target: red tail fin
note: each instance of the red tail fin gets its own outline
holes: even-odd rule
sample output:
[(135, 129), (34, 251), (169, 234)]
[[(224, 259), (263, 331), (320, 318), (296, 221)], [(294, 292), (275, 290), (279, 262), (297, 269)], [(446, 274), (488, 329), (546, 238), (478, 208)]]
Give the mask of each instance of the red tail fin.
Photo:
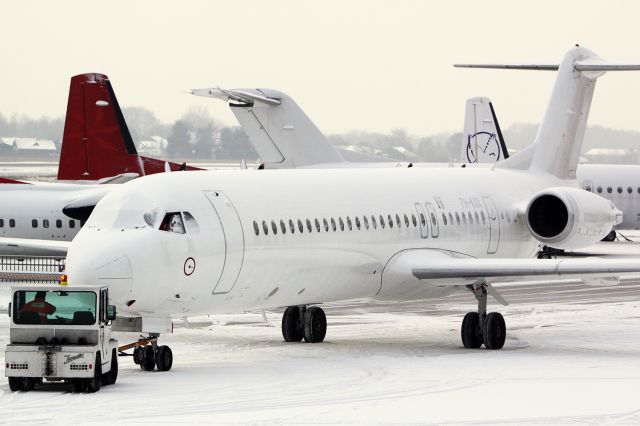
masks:
[[(125, 173), (152, 174), (164, 171), (164, 161), (139, 156), (108, 77), (103, 74), (90, 73), (73, 76), (71, 80), (57, 180), (96, 180)], [(179, 170), (180, 164), (169, 163), (172, 170)], [(188, 170), (198, 170), (189, 166)]]

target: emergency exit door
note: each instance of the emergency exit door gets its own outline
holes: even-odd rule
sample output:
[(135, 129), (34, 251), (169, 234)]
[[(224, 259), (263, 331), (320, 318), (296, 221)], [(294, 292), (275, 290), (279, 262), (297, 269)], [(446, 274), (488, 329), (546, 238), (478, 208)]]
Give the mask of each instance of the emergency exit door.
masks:
[(500, 223), (498, 213), (493, 200), (489, 197), (483, 195), (482, 199), (485, 206), (488, 217), (489, 224), (490, 228), (490, 235), (488, 247), (487, 252), (489, 254), (493, 254), (497, 252), (499, 246), (500, 234)]
[(221, 275), (214, 283), (213, 294), (226, 293), (232, 289), (238, 279), (242, 266), (244, 258), (244, 236), (239, 216), (235, 208), (229, 199), (221, 191), (204, 191), (213, 208), (215, 215), (220, 222), (222, 231), (222, 235), (213, 235), (209, 238), (223, 238), (225, 246), (225, 254), (224, 263)]

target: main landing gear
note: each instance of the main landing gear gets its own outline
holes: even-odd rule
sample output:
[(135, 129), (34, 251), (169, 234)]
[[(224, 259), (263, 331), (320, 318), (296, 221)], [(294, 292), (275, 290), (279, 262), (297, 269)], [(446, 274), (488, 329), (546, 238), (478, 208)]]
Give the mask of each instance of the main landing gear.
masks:
[[(168, 371), (172, 368), (173, 360), (172, 350), (166, 345), (158, 346), (157, 341), (159, 334), (155, 333), (150, 333), (149, 337), (142, 337), (136, 342), (119, 347), (120, 356), (133, 356), (134, 363), (140, 365), (141, 369), (145, 371), (152, 371), (157, 368), (158, 371)], [(132, 355), (125, 352), (127, 349), (135, 348)]]
[(475, 296), (478, 301), (478, 312), (470, 312), (466, 314), (463, 320), (461, 328), (461, 336), (463, 344), (465, 348), (479, 348), (483, 343), (486, 349), (501, 349), (505, 343), (506, 333), (506, 325), (503, 317), (500, 313), (494, 312), (487, 314), (487, 285), (483, 283), (468, 286)]
[(322, 308), (316, 306), (308, 307), (304, 305), (302, 306), (291, 306), (287, 308), (283, 314), (282, 323), (282, 334), (286, 342), (299, 342), (303, 340), (310, 343), (318, 343), (323, 341), (325, 337), (327, 327), (326, 316)]

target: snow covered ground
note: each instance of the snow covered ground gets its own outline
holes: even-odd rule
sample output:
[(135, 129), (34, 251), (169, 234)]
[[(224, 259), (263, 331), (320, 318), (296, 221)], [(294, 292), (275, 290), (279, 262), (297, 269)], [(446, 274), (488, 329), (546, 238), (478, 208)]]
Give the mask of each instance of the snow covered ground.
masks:
[[(502, 351), (464, 350), (460, 344), (459, 325), (464, 313), (475, 308), (472, 296), (464, 293), (433, 301), (396, 304), (360, 302), (327, 305), (329, 328), (326, 341), (320, 344), (283, 343), (280, 332), (280, 313), (268, 311), (265, 323), (260, 312), (190, 319), (190, 329), (178, 323), (174, 334), (161, 337), (161, 343), (171, 345), (176, 360), (171, 372), (143, 372), (128, 358), (120, 358), (121, 372), (117, 383), (94, 394), (75, 394), (63, 386), (51, 385), (29, 393), (12, 393), (4, 380), (0, 386), (0, 423), (174, 423), (193, 422), (233, 424), (280, 424), (519, 423), (640, 423), (640, 280), (613, 287), (596, 289), (571, 282), (548, 286), (503, 286), (501, 292), (513, 304), (500, 308), (492, 300), (489, 307), (504, 313), (508, 328), (507, 343)], [(8, 341), (8, 317), (0, 316), (0, 347)], [(136, 336), (120, 336), (121, 343)]]

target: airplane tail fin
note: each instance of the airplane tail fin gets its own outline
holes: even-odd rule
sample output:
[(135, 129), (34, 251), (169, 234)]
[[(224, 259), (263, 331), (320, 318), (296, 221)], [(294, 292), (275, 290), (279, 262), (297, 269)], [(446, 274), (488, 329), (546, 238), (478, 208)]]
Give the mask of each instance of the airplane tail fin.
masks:
[(506, 159), (509, 155), (493, 106), (489, 98), (483, 97), (475, 97), (467, 100), (466, 105), (462, 145), (461, 148), (461, 162), (473, 164), (476, 163), (494, 163)]
[(536, 170), (548, 173), (563, 179), (574, 179), (581, 149), (589, 111), (595, 86), (596, 79), (608, 71), (640, 70), (640, 64), (617, 64), (605, 62), (593, 52), (585, 48), (576, 46), (568, 51), (560, 65), (454, 65), (458, 67), (539, 70), (558, 70), (556, 81), (542, 122), (539, 128), (534, 144), (512, 156), (495, 167)]
[[(141, 175), (163, 172), (165, 161), (139, 156), (109, 79), (106, 75), (97, 73), (88, 73), (75, 76), (71, 78), (57, 180), (98, 180), (128, 173)], [(180, 164), (170, 163), (171, 170), (180, 170)]]
[(268, 89), (242, 89), (226, 90), (218, 88), (210, 89), (193, 89), (190, 93), (199, 96), (211, 97), (228, 101), (232, 111), (250, 140), (262, 161), (271, 167), (297, 167), (328, 163), (340, 163), (345, 161), (339, 152), (294, 101), (284, 93)]

